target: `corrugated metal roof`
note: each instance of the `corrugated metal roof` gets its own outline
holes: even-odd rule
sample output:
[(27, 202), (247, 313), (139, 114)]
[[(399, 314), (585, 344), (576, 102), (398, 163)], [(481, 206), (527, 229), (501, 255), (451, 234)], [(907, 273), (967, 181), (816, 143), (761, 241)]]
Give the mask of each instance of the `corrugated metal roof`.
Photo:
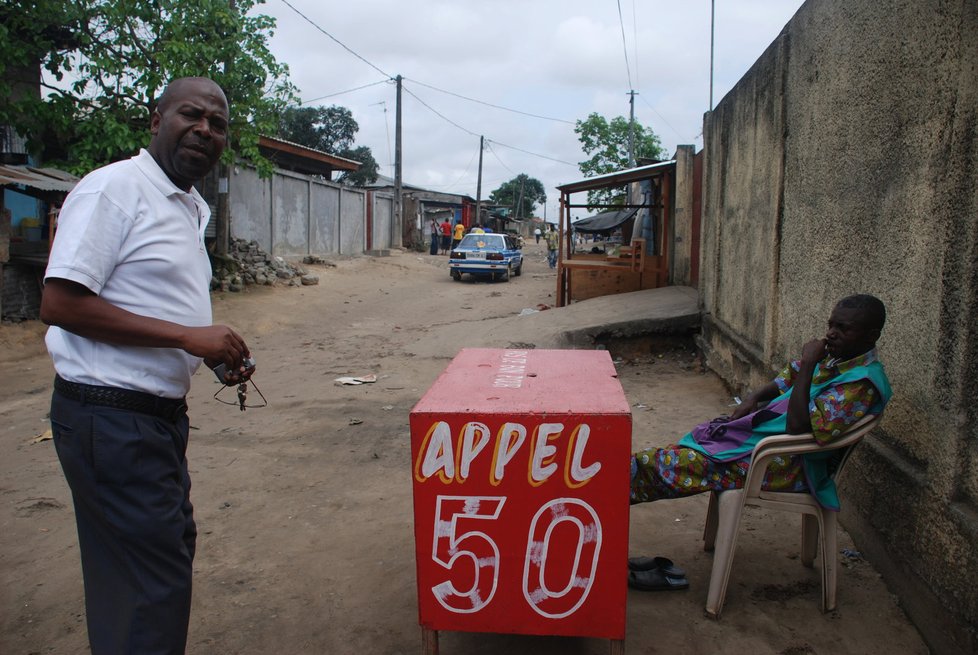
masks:
[(44, 191), (53, 191), (70, 192), (80, 179), (66, 172), (51, 168), (39, 168), (28, 166), (11, 166), (0, 166), (0, 185), (21, 185)]
[(555, 188), (566, 194), (619, 185), (650, 178), (677, 165), (674, 159), (653, 164), (592, 177), (577, 182), (559, 185)]

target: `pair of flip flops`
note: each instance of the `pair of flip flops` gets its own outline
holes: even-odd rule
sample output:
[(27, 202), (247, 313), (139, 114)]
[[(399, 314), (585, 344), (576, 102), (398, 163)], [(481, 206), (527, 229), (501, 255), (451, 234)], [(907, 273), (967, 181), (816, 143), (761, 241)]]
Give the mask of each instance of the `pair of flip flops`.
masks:
[(634, 589), (644, 591), (677, 590), (687, 589), (689, 585), (685, 571), (677, 566), (668, 558), (656, 556), (657, 557), (636, 557), (628, 559), (628, 586)]

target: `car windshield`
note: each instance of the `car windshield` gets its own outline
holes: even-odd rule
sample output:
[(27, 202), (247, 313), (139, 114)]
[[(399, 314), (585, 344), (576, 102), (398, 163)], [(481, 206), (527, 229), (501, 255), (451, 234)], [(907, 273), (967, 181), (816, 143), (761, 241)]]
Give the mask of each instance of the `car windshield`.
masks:
[(495, 234), (469, 234), (464, 237), (456, 248), (485, 249), (504, 249), (504, 244), (503, 235)]

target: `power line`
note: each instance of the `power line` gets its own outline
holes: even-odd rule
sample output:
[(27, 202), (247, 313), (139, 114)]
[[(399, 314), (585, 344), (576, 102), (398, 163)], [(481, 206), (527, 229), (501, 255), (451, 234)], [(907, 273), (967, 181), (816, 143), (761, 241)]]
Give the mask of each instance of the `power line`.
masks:
[[(536, 153), (503, 143), (498, 141), (493, 140), (490, 142), (504, 147), (537, 157), (564, 164), (577, 168), (578, 164), (565, 161)], [(488, 138), (487, 141), (491, 141)]]
[(395, 162), (391, 150), (391, 140), (390, 129), (386, 101), (381, 101), (372, 105), (382, 105), (384, 115), (384, 119), (387, 137), (386, 144), (388, 152), (389, 163), (393, 176)]
[(299, 106), (345, 94), (357, 91), (377, 85), (387, 83), (387, 84), (391, 83), (391, 79), (385, 79), (343, 91), (338, 92), (321, 96), (307, 100), (298, 103)]
[(638, 95), (643, 101), (662, 121), (664, 123), (682, 140), (686, 137), (683, 135), (666, 120), (642, 95)]
[(461, 182), (463, 177), (467, 174), (475, 158), (477, 151), (474, 151), (468, 163), (462, 173), (456, 181), (450, 185), (442, 187), (446, 189), (451, 189), (457, 185)]
[(490, 152), (500, 164), (502, 167), (515, 176), (517, 174), (511, 169), (500, 159), (498, 155), (492, 147), (492, 142), (490, 141), (487, 145)]
[[(448, 118), (425, 102), (418, 96), (406, 87), (402, 87), (404, 91), (412, 96), (428, 109), (447, 122), (466, 133), (472, 136), (480, 136), (480, 135), (460, 125), (454, 121)], [(493, 143), (533, 156), (577, 167), (577, 164), (575, 164), (543, 155), (502, 143), (502, 142), (486, 138), (486, 142)]]
[(287, 6), (318, 30), (357, 58), (389, 79), (393, 79), (391, 76), (337, 39), (288, 2), (288, 0), (280, 0)]
[(432, 112), (450, 124), (472, 136), (478, 137), (480, 135), (460, 125), (442, 114), (429, 105), (409, 89), (402, 86), (403, 90), (414, 98)]
[(404, 78), (406, 80), (410, 79), (412, 82), (439, 92), (479, 104), (514, 113), (536, 118), (573, 125), (577, 124), (573, 121), (536, 114), (515, 109), (472, 98), (427, 84), (414, 79)]
[(624, 56), (625, 57), (626, 69), (630, 89), (634, 88), (632, 84), (630, 66), (628, 58), (626, 41), (625, 36), (625, 31), (620, 0), (617, 0), (617, 4), (622, 37)]

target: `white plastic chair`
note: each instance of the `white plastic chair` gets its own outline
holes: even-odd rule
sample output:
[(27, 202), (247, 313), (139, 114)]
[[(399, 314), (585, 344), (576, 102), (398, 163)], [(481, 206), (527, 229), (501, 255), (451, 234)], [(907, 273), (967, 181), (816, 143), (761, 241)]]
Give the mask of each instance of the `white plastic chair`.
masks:
[(711, 493), (704, 534), (704, 551), (715, 550), (706, 606), (707, 614), (718, 620), (723, 607), (735, 550), (739, 525), (745, 505), (802, 513), (802, 535), (801, 562), (811, 569), (821, 534), (819, 554), (822, 582), (822, 612), (828, 612), (836, 608), (837, 537), (837, 512), (823, 509), (809, 493), (769, 492), (761, 489), (762, 479), (773, 457), (846, 449), (832, 477), (836, 479), (843, 468), (854, 445), (880, 422), (880, 415), (869, 415), (854, 424), (838, 440), (827, 446), (818, 445), (811, 433), (792, 435), (777, 435), (764, 438), (756, 445), (743, 489)]

